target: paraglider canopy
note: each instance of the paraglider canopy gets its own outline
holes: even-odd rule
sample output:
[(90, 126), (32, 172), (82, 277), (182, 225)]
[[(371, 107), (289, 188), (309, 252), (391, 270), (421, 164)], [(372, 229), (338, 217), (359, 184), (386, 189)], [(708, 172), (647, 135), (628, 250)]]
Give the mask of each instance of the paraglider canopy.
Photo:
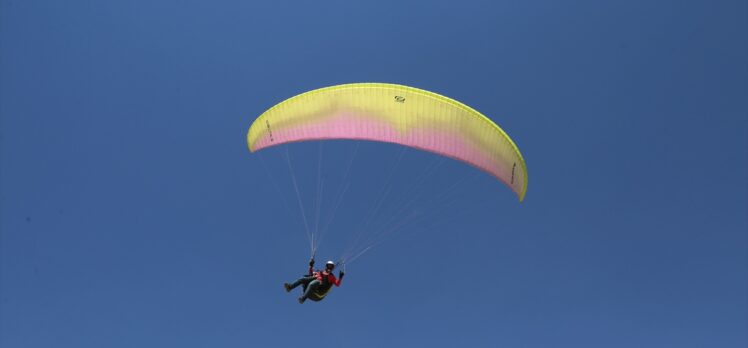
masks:
[(298, 95), (279, 103), (265, 112), (251, 125), (247, 137), (248, 148), (253, 152), (270, 146), (299, 141), (331, 139), (359, 139), (394, 143), (435, 153), (462, 161), (489, 173), (503, 182), (523, 201), (527, 187), (527, 172), (525, 162), (517, 147), (505, 132), (491, 120), (472, 108), (453, 99), (425, 90), (395, 84), (375, 83), (354, 83), (322, 88)]

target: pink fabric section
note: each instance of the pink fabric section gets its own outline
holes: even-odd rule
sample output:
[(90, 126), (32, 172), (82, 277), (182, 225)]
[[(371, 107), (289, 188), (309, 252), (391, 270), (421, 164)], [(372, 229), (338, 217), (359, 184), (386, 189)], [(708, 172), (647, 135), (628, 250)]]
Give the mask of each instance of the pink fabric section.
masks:
[(481, 149), (475, 144), (456, 132), (426, 128), (410, 129), (406, 132), (399, 131), (392, 125), (376, 117), (359, 115), (342, 112), (322, 120), (318, 119), (312, 124), (301, 124), (280, 129), (272, 129), (272, 142), (268, 132), (258, 139), (255, 146), (255, 151), (271, 146), (291, 142), (330, 139), (357, 139), (395, 143), (417, 148), (449, 157), (468, 163), (485, 171), (496, 177), (514, 190), (514, 187), (503, 178), (510, 174), (510, 168), (505, 168), (496, 156), (492, 156), (489, 151)]

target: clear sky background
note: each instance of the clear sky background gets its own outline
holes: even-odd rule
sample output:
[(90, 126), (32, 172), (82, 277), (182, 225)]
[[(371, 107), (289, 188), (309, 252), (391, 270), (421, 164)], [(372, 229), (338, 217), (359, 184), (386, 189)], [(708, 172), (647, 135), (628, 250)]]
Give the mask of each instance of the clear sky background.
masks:
[[(748, 337), (748, 7), (745, 1), (157, 1), (1, 1), (0, 6), (0, 347), (390, 347), (747, 347)], [(348, 82), (392, 82), (426, 89), (458, 99), (491, 117), (516, 141), (528, 164), (529, 187), (523, 204), (500, 182), (450, 159), (425, 181), (422, 193), (433, 194), (468, 177), (449, 197), (446, 213), (441, 204), (421, 204), (426, 219), (398, 232), (348, 266), (345, 281), (324, 302), (300, 304), (280, 286), (304, 272), (309, 252), (282, 148), (250, 155), (244, 139), (249, 125), (263, 111), (286, 98), (311, 89)], [(364, 143), (354, 158), (348, 195), (319, 251), (319, 259), (337, 258), (379, 194), (385, 173), (401, 150), (391, 145)], [(331, 199), (354, 142), (329, 142), (299, 144), (288, 146), (306, 209), (313, 211), (317, 182), (326, 183), (322, 201)], [(438, 157), (409, 150), (395, 169), (396, 184), (406, 187)]]

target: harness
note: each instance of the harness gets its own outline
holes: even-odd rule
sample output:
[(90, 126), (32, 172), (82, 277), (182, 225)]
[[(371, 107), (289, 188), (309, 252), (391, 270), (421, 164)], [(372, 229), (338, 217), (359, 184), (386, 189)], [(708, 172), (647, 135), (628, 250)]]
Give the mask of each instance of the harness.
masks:
[[(323, 300), (325, 296), (329, 293), (332, 288), (332, 283), (327, 280), (329, 279), (325, 276), (323, 280), (319, 286), (308, 296), (308, 299), (314, 301), (319, 301)], [(303, 291), (306, 291), (308, 285), (304, 284), (303, 287)]]

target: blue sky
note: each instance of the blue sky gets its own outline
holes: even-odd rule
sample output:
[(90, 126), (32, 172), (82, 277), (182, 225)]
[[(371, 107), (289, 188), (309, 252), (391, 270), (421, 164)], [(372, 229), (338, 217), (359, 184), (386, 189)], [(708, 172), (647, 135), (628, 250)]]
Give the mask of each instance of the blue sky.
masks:
[[(333, 347), (746, 347), (748, 338), (748, 9), (745, 1), (267, 1), (0, 1), (0, 347), (221, 347), (325, 345)], [(441, 204), (423, 204), (427, 219), (395, 234), (347, 267), (346, 280), (323, 302), (300, 305), (280, 287), (304, 271), (309, 252), (282, 148), (251, 155), (244, 144), (247, 128), (260, 113), (283, 99), (311, 89), (348, 82), (391, 82), (422, 88), (455, 98), (481, 111), (503, 127), (517, 143), (527, 162), (530, 182), (524, 203), (499, 183), (463, 164), (414, 151), (405, 151), (394, 182), (406, 188), (425, 167), (439, 162), (439, 170), (424, 183), (423, 194), (436, 194), (447, 185), (469, 178), (449, 195), (447, 214)], [(320, 250), (319, 259), (338, 257), (380, 193), (383, 174), (401, 150), (391, 145), (364, 143), (355, 157), (348, 194)], [(314, 209), (319, 142), (288, 146), (306, 209)], [(355, 142), (329, 142), (323, 148), (322, 180), (332, 193)]]

